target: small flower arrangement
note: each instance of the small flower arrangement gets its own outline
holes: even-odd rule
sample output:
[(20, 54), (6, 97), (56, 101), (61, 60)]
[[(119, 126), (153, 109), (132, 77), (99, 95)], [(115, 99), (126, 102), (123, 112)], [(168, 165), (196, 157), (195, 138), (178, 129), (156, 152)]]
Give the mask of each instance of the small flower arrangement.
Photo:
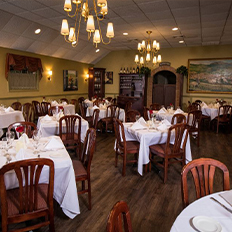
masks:
[(170, 104), (170, 107), (173, 111), (174, 107), (174, 106), (171, 102)]
[(23, 126), (19, 126), (16, 128), (16, 132), (20, 133), (19, 134), (20, 137), (24, 132), (24, 127)]

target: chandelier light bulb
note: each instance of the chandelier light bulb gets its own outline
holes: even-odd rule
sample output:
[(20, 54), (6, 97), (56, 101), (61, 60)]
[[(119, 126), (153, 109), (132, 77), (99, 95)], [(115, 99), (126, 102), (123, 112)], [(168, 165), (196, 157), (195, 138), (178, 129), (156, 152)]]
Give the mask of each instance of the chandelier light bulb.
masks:
[(137, 55), (135, 55), (135, 62), (138, 63), (139, 61), (139, 56)]
[(69, 28), (67, 19), (63, 19), (62, 21), (61, 34), (64, 35), (69, 35)]
[(88, 18), (86, 27), (86, 31), (89, 32), (94, 32), (95, 30), (94, 20), (93, 15), (89, 15)]
[(72, 7), (71, 0), (65, 0), (64, 6), (64, 10), (67, 12), (68, 12), (72, 11)]
[(151, 50), (151, 46), (149, 42), (147, 45), (147, 51), (150, 52)]
[(76, 41), (75, 28), (74, 27), (70, 27), (70, 31), (68, 40), (71, 42), (72, 42)]
[(161, 61), (161, 55), (158, 55), (157, 60), (158, 63), (162, 62)]
[(157, 43), (155, 39), (153, 42), (153, 49), (156, 49), (157, 47)]
[(150, 53), (147, 53), (146, 57), (146, 61), (149, 62), (151, 60)]
[(100, 33), (98, 29), (96, 29), (94, 33), (93, 39), (93, 43), (97, 43), (95, 44), (100, 43), (101, 39), (100, 38)]
[(114, 34), (113, 23), (109, 22), (107, 28), (107, 30), (106, 37), (111, 38), (115, 37), (114, 36)]
[(101, 7), (100, 13), (104, 16), (105, 15), (108, 13), (108, 8), (107, 3), (106, 1), (106, 5)]
[(87, 2), (83, 3), (82, 13), (81, 11), (81, 13), (82, 17), (87, 18), (88, 16), (89, 8), (88, 7), (88, 3)]
[(157, 51), (160, 50), (160, 44), (158, 42), (156, 47)]
[(141, 43), (138, 43), (138, 50), (141, 50)]
[(141, 44), (141, 48), (144, 49), (145, 49), (145, 40), (143, 40)]
[(98, 0), (97, 3), (98, 6), (101, 7), (105, 6), (106, 4), (106, 0)]
[(75, 4), (81, 4), (82, 0), (73, 0), (71, 1)]
[(154, 56), (153, 59), (153, 64), (156, 64), (157, 63), (156, 56)]
[(144, 58), (142, 57), (140, 57), (140, 64), (143, 65), (144, 63)]

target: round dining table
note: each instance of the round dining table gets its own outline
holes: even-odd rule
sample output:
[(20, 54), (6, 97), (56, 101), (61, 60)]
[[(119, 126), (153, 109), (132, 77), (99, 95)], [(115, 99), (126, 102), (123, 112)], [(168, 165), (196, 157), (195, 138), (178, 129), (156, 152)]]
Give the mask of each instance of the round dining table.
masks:
[[(179, 215), (176, 219), (170, 231), (171, 232), (189, 232), (193, 231), (210, 232), (227, 232), (232, 231), (232, 192), (230, 189), (229, 191), (219, 192), (203, 197), (193, 202), (184, 209)], [(211, 199), (212, 197), (217, 200), (231, 211), (230, 212), (217, 202), (215, 200)]]

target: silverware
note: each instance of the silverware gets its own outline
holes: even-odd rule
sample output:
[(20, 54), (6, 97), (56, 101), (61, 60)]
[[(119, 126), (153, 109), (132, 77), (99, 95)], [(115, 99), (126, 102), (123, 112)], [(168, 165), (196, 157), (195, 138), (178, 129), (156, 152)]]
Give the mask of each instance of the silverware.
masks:
[(210, 197), (210, 199), (214, 200), (216, 202), (225, 209), (229, 212), (232, 213), (232, 210), (227, 207), (223, 204), (213, 197)]

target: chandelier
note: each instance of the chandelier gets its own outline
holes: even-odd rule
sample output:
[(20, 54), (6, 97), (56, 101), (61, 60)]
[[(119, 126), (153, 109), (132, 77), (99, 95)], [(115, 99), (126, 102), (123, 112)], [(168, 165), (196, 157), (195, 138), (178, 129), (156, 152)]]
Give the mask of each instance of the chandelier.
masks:
[(146, 31), (147, 35), (148, 33), (148, 38), (145, 42), (145, 40), (142, 41), (142, 43), (138, 43), (138, 50), (141, 55), (140, 59), (138, 53), (135, 57), (135, 61), (138, 66), (139, 64), (142, 66), (151, 61), (154, 65), (161, 62), (161, 55), (157, 55), (157, 58), (156, 55), (160, 49), (160, 44), (155, 40), (152, 41), (150, 37), (150, 34), (153, 32), (151, 31)]
[[(104, 44), (109, 44), (114, 35), (113, 23), (109, 22), (107, 28), (106, 37), (110, 38), (108, 42), (104, 42), (102, 35), (100, 24), (100, 21), (104, 19), (106, 14), (108, 13), (107, 0), (97, 0), (97, 5), (95, 0), (93, 0), (93, 8), (89, 8), (88, 0), (84, 1), (84, 0), (70, 0), (65, 0), (64, 9), (67, 13), (70, 18), (75, 18), (75, 23), (74, 27), (69, 27), (67, 19), (63, 19), (62, 22), (61, 33), (64, 37), (66, 42), (71, 43), (72, 47), (76, 47), (78, 43), (79, 36), (82, 17), (87, 22), (86, 26), (86, 30), (88, 33), (88, 41), (91, 37), (91, 33), (94, 33), (93, 38), (93, 44), (97, 45), (97, 44), (101, 42)], [(75, 7), (75, 12), (72, 14), (70, 14), (72, 10), (72, 2)], [(97, 23), (97, 29), (95, 29), (94, 18), (96, 19)]]

